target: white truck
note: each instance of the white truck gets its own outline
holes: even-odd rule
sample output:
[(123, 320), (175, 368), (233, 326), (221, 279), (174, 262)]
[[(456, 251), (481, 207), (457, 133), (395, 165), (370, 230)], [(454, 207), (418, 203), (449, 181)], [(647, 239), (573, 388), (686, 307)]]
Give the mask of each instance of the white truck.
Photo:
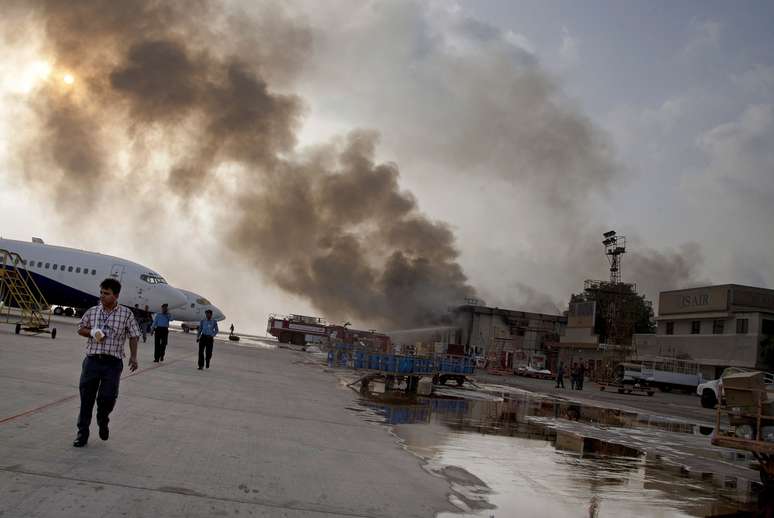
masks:
[[(696, 391), (697, 395), (701, 398), (701, 406), (705, 408), (715, 408), (718, 403), (723, 401), (723, 377), (731, 374), (747, 372), (754, 372), (754, 370), (745, 368), (735, 367), (729, 367), (723, 370), (723, 371), (718, 379), (707, 381), (698, 385)], [(774, 386), (774, 374), (768, 373), (764, 373), (764, 382), (767, 387)]]
[(643, 360), (641, 364), (640, 381), (646, 383), (648, 386), (658, 388), (665, 392), (669, 392), (673, 390), (680, 390), (693, 392), (699, 384), (704, 382), (701, 372), (697, 363), (686, 360), (674, 358), (659, 358), (650, 360)]

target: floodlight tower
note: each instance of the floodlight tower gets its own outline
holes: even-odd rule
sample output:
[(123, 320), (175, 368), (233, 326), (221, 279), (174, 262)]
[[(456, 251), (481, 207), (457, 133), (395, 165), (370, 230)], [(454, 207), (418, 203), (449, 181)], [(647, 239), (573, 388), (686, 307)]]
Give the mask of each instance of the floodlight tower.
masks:
[(618, 236), (615, 231), (611, 230), (603, 234), (604, 239), (602, 243), (605, 248), (605, 253), (608, 257), (610, 265), (610, 280), (611, 284), (617, 284), (621, 283), (621, 257), (626, 251), (626, 241), (624, 236)]

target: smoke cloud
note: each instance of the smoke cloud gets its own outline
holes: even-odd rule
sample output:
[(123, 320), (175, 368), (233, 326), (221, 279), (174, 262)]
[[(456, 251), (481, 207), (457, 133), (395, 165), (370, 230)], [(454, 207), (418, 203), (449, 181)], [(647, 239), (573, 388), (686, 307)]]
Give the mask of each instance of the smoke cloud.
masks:
[[(371, 82), (390, 86), (403, 72), (393, 68), (396, 61), (411, 62), (415, 82), (379, 91), (401, 93), (400, 97), (383, 96), (375, 122), (402, 131), (391, 131), (386, 148), (394, 148), (394, 135), (400, 133), (413, 155), (412, 174), (442, 169), (441, 180), (489, 182), (507, 204), (522, 210), (501, 219), (502, 227), (528, 215), (508, 237), (532, 243), (533, 259), (515, 269), (506, 256), (501, 264), (479, 263), (488, 293), (509, 285), (513, 293), (502, 297), (521, 309), (555, 311), (560, 303), (542, 287), (564, 275), (566, 294), (604, 262), (598, 249), (590, 250), (601, 232), (589, 207), (610, 191), (619, 169), (605, 135), (561, 96), (558, 81), (544, 72), (534, 55), (491, 27), (443, 10), (412, 3), (385, 4), (376, 18), (367, 5), (354, 5), (350, 16), (372, 22), (350, 24), (346, 30), (325, 34), (279, 8), (265, 8), (252, 15), (206, 0), (171, 2), (133, 0), (115, 4), (97, 0), (70, 2), (40, 0), (14, 4), (30, 31), (42, 34), (43, 48), (58, 74), (69, 73), (76, 79), (70, 86), (52, 77), (27, 98), (36, 122), (15, 140), (26, 179), (57, 203), (73, 221), (81, 221), (97, 193), (108, 192), (141, 198), (172, 197), (188, 215), (215, 193), (229, 204), (215, 207), (217, 243), (286, 292), (307, 299), (324, 317), (356, 320), (390, 328), (440, 324), (448, 307), (477, 294), (461, 265), (460, 252), (453, 227), (422, 212), (414, 195), (402, 188), (399, 165), (377, 159), (378, 132), (358, 129), (311, 148), (299, 149), (298, 136), (309, 108), (293, 85), (304, 67), (327, 71), (335, 90), (320, 93), (335, 98), (347, 73), (336, 63), (314, 64), (313, 59), (340, 38), (353, 38), (343, 59), (358, 63)], [(398, 36), (394, 26), (371, 26), (381, 20), (405, 22), (405, 9), (425, 22), (423, 38), (406, 38), (418, 46), (410, 49), (388, 44)], [(632, 270), (657, 278), (676, 265), (691, 279), (690, 267), (656, 252), (633, 264)], [(564, 244), (549, 253), (544, 235)], [(378, 59), (368, 54), (382, 38)], [(455, 199), (452, 181), (446, 199)]]
[[(440, 321), (448, 308), (474, 293), (457, 261), (456, 239), (448, 226), (423, 216), (412, 194), (400, 190), (398, 166), (374, 163), (377, 134), (362, 130), (303, 155), (296, 152), (296, 136), (305, 108), (299, 96), (271, 91), (266, 79), (280, 58), (267, 56), (258, 43), (255, 52), (245, 55), (248, 48), (229, 28), (235, 19), (219, 15), (208, 2), (123, 2), (119, 8), (94, 0), (65, 5), (56, 1), (38, 3), (35, 13), (44, 28), (47, 49), (57, 66), (76, 77), (71, 88), (52, 80), (38, 91), (32, 101), (40, 126), (29, 142), (44, 153), (28, 153), (25, 171), (30, 179), (39, 181), (71, 215), (78, 215), (94, 193), (118, 184), (150, 185), (189, 203), (218, 180), (218, 171), (228, 169), (236, 185), (235, 204), (221, 226), (220, 242), (288, 292), (308, 298), (326, 317), (351, 318), (382, 325), (422, 325)], [(141, 158), (133, 162), (147, 167), (119, 172), (112, 148), (128, 142), (136, 152), (163, 153), (166, 166), (160, 171)], [(282, 20), (299, 49), (282, 49), (297, 57), (309, 41), (290, 20)], [(283, 79), (293, 75), (283, 62), (277, 74)], [(59, 174), (53, 183), (46, 170)], [(228, 51), (239, 48), (239, 56)]]

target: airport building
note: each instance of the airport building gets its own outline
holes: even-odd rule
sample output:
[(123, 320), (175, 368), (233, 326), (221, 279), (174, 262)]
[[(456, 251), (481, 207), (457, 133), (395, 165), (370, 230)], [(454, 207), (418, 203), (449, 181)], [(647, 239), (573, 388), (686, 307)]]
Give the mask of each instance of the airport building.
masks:
[(705, 379), (713, 379), (719, 376), (723, 369), (730, 366), (771, 370), (774, 366), (774, 353), (768, 350), (767, 341), (774, 339), (774, 290), (731, 284), (660, 292), (656, 334), (635, 334), (633, 344), (638, 358), (673, 357), (689, 359), (698, 363)]
[(536, 313), (497, 308), (474, 304), (467, 304), (455, 308), (451, 313), (451, 321), (447, 326), (393, 331), (387, 333), (398, 348), (413, 347), (417, 354), (437, 353), (444, 352), (450, 344), (459, 347), (458, 351), (486, 359), (488, 368), (500, 369), (510, 371), (519, 366), (528, 365), (538, 368), (545, 368), (547, 362), (548, 344), (558, 342), (560, 336), (564, 331), (567, 320), (567, 316)]

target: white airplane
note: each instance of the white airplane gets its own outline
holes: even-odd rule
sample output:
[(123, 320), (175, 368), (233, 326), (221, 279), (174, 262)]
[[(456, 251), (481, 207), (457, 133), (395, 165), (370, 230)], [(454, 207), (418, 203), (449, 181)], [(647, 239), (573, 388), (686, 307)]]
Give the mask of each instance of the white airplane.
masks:
[(224, 313), (202, 296), (190, 291), (178, 288), (187, 298), (187, 304), (171, 313), (174, 320), (182, 321), (181, 328), (186, 332), (197, 328), (200, 321), (206, 318), (205, 311), (210, 309), (213, 313), (212, 318), (216, 321), (221, 321), (225, 319)]
[(188, 300), (183, 293), (169, 285), (161, 275), (147, 267), (121, 258), (66, 247), (47, 245), (38, 237), (29, 242), (0, 238), (0, 248), (21, 256), (23, 265), (33, 278), (48, 303), (56, 308), (54, 313), (61, 314), (63, 305), (67, 307), (70, 315), (73, 307), (81, 310), (98, 304), (99, 283), (110, 276), (123, 284), (118, 300), (122, 305), (132, 308), (136, 305), (142, 310), (147, 306), (150, 312), (160, 312), (162, 304), (167, 303), (170, 310), (185, 305)]

